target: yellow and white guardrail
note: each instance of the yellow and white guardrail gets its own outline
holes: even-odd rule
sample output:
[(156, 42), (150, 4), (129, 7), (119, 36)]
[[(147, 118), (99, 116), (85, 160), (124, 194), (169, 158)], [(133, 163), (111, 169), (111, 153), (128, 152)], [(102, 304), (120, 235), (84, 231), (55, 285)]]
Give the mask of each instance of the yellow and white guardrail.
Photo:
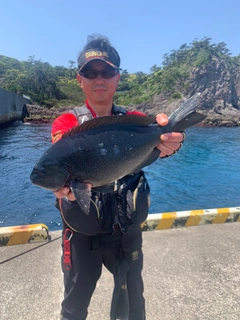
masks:
[(44, 224), (32, 224), (28, 225), (15, 226), (5, 227), (1, 227), (0, 230), (0, 246), (7, 246), (19, 244), (23, 244), (42, 241), (49, 240), (49, 234), (48, 227)]
[(240, 207), (233, 207), (229, 208), (225, 208), (207, 209), (186, 211), (172, 212), (161, 213), (149, 214), (147, 219), (142, 225), (143, 231), (160, 230), (180, 227), (185, 227), (201, 225), (208, 224), (215, 224), (231, 222), (240, 222)]
[[(149, 214), (147, 220), (142, 225), (142, 230), (145, 231), (160, 230), (181, 227), (185, 227), (209, 224), (215, 224), (231, 222), (240, 222), (240, 207), (231, 207), (229, 208), (203, 209), (186, 211), (172, 212)], [(5, 227), (0, 227), (0, 246), (6, 246), (44, 241), (49, 240), (50, 238), (48, 227), (44, 224), (32, 224), (28, 225)]]

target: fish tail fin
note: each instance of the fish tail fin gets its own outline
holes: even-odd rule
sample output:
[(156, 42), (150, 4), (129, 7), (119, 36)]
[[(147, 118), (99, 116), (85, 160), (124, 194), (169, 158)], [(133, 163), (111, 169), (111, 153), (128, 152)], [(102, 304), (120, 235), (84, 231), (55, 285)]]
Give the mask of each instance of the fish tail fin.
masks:
[(171, 131), (182, 131), (200, 122), (207, 117), (206, 116), (206, 115), (199, 113), (195, 112), (198, 106), (198, 102), (200, 94), (201, 93), (198, 93), (193, 96), (187, 100), (176, 110), (169, 116), (169, 124), (171, 127)]

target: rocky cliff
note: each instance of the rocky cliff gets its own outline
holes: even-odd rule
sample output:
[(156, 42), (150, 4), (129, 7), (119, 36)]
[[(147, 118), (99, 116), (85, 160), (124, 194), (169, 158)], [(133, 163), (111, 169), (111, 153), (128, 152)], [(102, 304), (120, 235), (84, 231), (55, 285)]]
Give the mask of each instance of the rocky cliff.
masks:
[(201, 93), (199, 109), (206, 113), (207, 117), (201, 125), (210, 126), (240, 126), (240, 81), (239, 72), (240, 70), (228, 63), (225, 59), (221, 59), (217, 57), (213, 57), (211, 63), (207, 64), (202, 67), (192, 69), (192, 70), (188, 79), (188, 89), (181, 91), (183, 99), (174, 102), (171, 98), (171, 94), (163, 93), (159, 95), (155, 95), (151, 101), (138, 105), (130, 106), (131, 109), (137, 109), (147, 113), (154, 114), (161, 112), (168, 114), (168, 115), (180, 105), (182, 101), (190, 97), (198, 92)]

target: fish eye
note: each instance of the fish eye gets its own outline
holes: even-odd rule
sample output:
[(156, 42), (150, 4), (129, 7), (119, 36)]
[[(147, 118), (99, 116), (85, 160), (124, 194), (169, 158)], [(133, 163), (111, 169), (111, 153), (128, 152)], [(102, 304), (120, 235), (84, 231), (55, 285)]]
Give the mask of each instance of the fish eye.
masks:
[(39, 170), (40, 174), (45, 175), (46, 173), (46, 169), (44, 168), (42, 168)]

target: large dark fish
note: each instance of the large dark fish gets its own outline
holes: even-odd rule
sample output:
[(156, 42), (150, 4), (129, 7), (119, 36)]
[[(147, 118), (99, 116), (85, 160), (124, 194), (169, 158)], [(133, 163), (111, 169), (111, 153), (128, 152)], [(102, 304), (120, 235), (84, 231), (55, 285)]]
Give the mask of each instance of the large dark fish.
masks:
[(42, 156), (36, 164), (30, 176), (32, 183), (41, 187), (54, 191), (58, 190), (67, 185), (72, 189), (77, 201), (84, 212), (88, 213), (90, 205), (91, 190), (86, 184), (86, 182), (91, 183), (93, 188), (106, 185), (115, 181), (128, 174), (136, 172), (155, 161), (159, 156), (159, 150), (155, 148), (160, 142), (160, 135), (164, 133), (176, 131), (180, 132), (202, 121), (206, 116), (195, 111), (197, 107), (199, 93), (186, 101), (174, 112), (170, 115), (168, 125), (163, 127), (156, 124), (156, 116), (141, 116), (135, 115), (103, 117), (90, 120), (72, 129), (63, 136), (61, 140), (52, 145)]

